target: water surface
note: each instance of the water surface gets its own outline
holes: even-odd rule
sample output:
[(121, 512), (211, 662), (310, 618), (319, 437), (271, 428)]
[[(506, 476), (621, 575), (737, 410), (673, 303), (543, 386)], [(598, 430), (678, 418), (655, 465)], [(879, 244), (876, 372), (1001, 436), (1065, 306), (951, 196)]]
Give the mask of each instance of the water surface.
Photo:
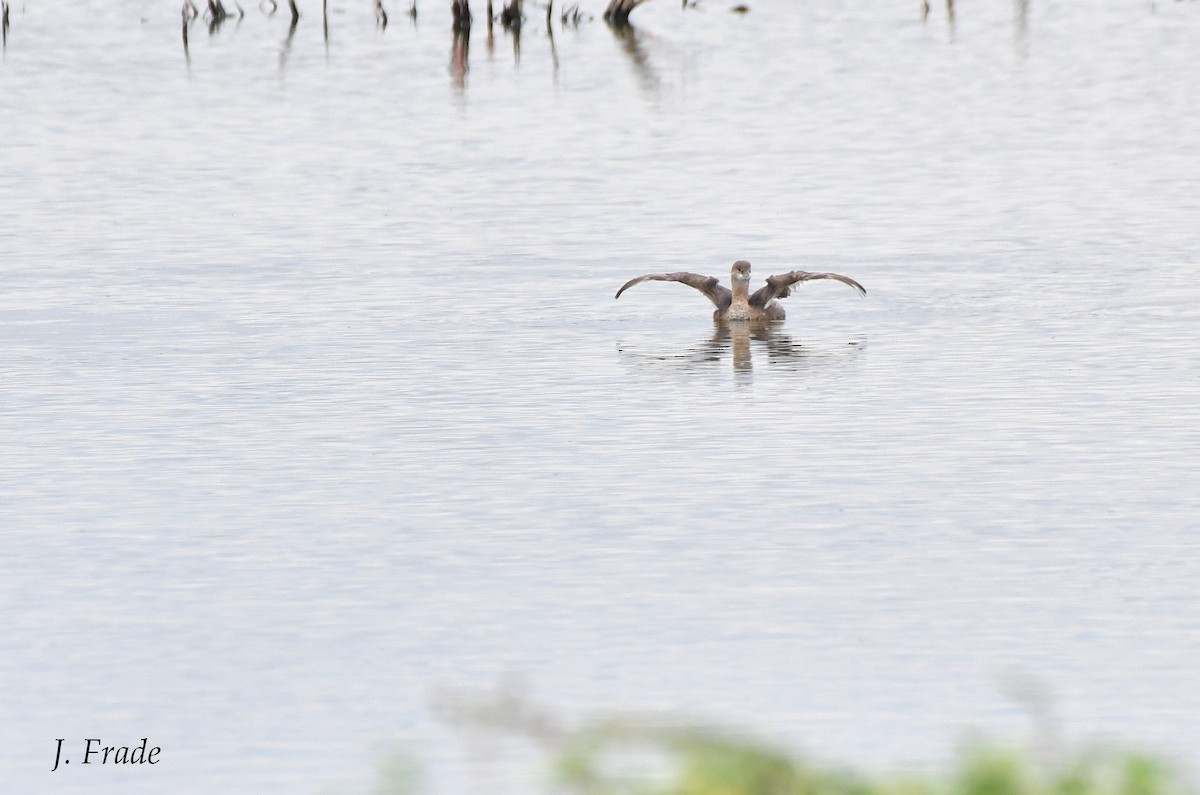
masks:
[[(969, 726), (1020, 738), (1025, 720), (998, 684), (1006, 671), (1032, 672), (1053, 689), (1065, 740), (1122, 737), (1196, 763), (1200, 737), (1199, 346), (1200, 84), (1195, 3), (958, 3), (921, 19), (919, 4), (758, 2), (742, 17), (711, 1), (693, 10), (656, 0), (635, 12), (636, 29), (617, 35), (598, 20), (565, 29), (533, 11), (519, 42), (476, 21), (464, 58), (442, 4), (421, 3), (415, 25), (398, 5), (381, 31), (369, 3), (331, 3), (326, 37), (318, 7), (303, 7), (298, 26), (254, 8), (211, 33), (195, 22), (185, 52), (174, 4), (88, 1), (63, 8), (31, 0), (14, 9), (0, 74), (0, 616), (0, 791), (63, 793), (366, 791), (376, 749), (397, 742), (425, 760), (430, 792), (529, 792), (528, 779), (482, 781), (456, 734), (429, 714), (431, 689), (486, 686), (512, 673), (569, 715), (614, 708), (662, 710), (743, 726), (819, 757), (887, 766), (939, 763)], [(788, 321), (764, 335), (720, 332), (703, 297), (681, 285), (645, 283), (613, 302), (616, 287), (639, 273), (687, 269), (723, 276), (739, 257), (752, 261), (756, 278), (795, 268), (846, 272), (868, 287), (867, 299), (833, 282), (810, 283), (787, 301)], [(152, 770), (70, 769), (51, 774), (55, 737), (159, 743), (163, 762)]]

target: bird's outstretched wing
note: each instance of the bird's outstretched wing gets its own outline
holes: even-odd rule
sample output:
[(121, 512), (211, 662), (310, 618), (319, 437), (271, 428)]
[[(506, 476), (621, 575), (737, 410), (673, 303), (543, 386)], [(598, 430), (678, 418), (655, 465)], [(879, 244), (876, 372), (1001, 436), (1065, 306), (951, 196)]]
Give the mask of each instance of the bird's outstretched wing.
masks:
[(682, 283), (692, 287), (703, 293), (720, 311), (728, 308), (732, 302), (732, 292), (727, 288), (720, 285), (716, 277), (709, 277), (687, 272), (677, 272), (664, 274), (650, 274), (635, 278), (627, 282), (619, 289), (614, 297), (618, 299), (624, 291), (635, 285), (644, 281), (673, 281)]
[(749, 296), (749, 303), (756, 308), (764, 308), (769, 301), (778, 298), (784, 298), (791, 294), (792, 286), (800, 282), (821, 279), (830, 279), (839, 281), (852, 287), (865, 297), (866, 291), (858, 282), (850, 278), (839, 274), (798, 271), (793, 271), (788, 273), (770, 276), (766, 280), (766, 285)]

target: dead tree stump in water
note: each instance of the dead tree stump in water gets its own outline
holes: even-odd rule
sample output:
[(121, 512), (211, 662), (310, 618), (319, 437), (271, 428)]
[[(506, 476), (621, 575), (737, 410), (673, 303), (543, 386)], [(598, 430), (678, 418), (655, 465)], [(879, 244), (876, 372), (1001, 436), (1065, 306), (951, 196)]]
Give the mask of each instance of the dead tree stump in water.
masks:
[(511, 0), (508, 4), (503, 7), (500, 16), (500, 21), (503, 27), (510, 30), (519, 30), (523, 20), (523, 15), (521, 7), (521, 0)]
[(624, 26), (629, 24), (629, 16), (635, 8), (647, 0), (611, 0), (604, 13), (603, 18), (611, 24), (618, 26)]
[(451, 6), (453, 21), (452, 26), (453, 30), (462, 32), (469, 31), (472, 23), (472, 17), (469, 6), (468, 0), (451, 0)]

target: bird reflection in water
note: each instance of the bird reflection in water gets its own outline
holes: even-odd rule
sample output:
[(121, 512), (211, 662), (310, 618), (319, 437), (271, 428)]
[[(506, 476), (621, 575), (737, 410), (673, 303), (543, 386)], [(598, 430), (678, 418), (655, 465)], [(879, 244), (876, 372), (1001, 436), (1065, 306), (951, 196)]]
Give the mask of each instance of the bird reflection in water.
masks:
[(684, 370), (698, 370), (721, 364), (727, 357), (731, 358), (733, 370), (741, 376), (747, 376), (753, 372), (755, 355), (761, 365), (775, 366), (810, 367), (844, 360), (845, 355), (857, 355), (863, 348), (863, 340), (852, 341), (837, 348), (815, 348), (802, 345), (776, 323), (764, 322), (716, 322), (707, 338), (676, 353), (654, 353), (619, 343), (618, 350), (630, 362), (638, 366), (675, 367)]

